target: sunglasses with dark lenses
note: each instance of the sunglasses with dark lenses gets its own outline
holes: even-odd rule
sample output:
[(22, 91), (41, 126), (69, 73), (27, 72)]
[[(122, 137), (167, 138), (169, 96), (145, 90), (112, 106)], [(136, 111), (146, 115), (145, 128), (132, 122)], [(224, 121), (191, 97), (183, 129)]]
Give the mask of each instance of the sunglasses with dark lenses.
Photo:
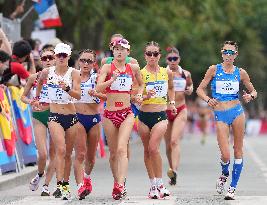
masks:
[(41, 61), (45, 61), (49, 60), (50, 61), (54, 59), (54, 56), (50, 55), (46, 55), (48, 56), (43, 56), (41, 57)]
[(83, 63), (91, 64), (95, 62), (94, 61), (90, 59), (81, 59), (79, 60)]
[(156, 57), (161, 53), (157, 51), (154, 52), (148, 51), (144, 53), (146, 54), (145, 55), (149, 56), (150, 57), (154, 56), (155, 57)]
[(68, 56), (68, 54), (64, 53), (59, 53), (55, 55), (59, 58), (67, 58)]
[(168, 57), (167, 60), (171, 62), (173, 61), (177, 61), (179, 57), (175, 56), (173, 57)]
[(233, 50), (228, 50), (224, 49), (223, 51), (222, 49), (222, 54), (227, 55), (234, 55), (238, 52)]

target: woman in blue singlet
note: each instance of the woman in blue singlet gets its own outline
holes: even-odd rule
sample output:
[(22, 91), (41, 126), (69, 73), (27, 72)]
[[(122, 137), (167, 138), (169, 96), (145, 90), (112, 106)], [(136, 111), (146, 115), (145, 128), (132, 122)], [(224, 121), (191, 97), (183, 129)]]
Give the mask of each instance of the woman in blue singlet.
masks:
[[(232, 128), (234, 139), (234, 155), (232, 175), (232, 181), (225, 196), (225, 200), (234, 200), (235, 196), (235, 192), (243, 166), (243, 141), (245, 129), (245, 118), (244, 111), (239, 100), (239, 86), (241, 81), (249, 92), (243, 91), (242, 97), (246, 104), (257, 97), (257, 93), (253, 85), (250, 80), (250, 77), (244, 69), (234, 66), (234, 62), (238, 54), (238, 47), (236, 43), (232, 41), (226, 41), (223, 46), (221, 51), (223, 60), (224, 61), (220, 64), (210, 66), (206, 73), (204, 78), (197, 89), (197, 93), (199, 97), (206, 101), (209, 106), (213, 108), (215, 117), (217, 137), (218, 144), (221, 152), (221, 163), (222, 173), (216, 184), (216, 189), (219, 194), (223, 194), (229, 173), (230, 158), (229, 139), (230, 126)], [(208, 96), (205, 91), (206, 88), (211, 81), (212, 98)]]

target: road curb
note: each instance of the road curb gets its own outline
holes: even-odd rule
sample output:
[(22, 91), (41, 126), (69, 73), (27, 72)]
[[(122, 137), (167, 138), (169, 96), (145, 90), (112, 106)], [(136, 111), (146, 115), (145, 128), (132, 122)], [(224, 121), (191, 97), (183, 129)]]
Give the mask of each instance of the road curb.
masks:
[(37, 165), (31, 167), (27, 167), (24, 169), (19, 173), (10, 173), (5, 175), (1, 175), (0, 178), (0, 191), (5, 190), (9, 188), (14, 188), (14, 187), (22, 185), (28, 183), (35, 174), (36, 174), (37, 170)]

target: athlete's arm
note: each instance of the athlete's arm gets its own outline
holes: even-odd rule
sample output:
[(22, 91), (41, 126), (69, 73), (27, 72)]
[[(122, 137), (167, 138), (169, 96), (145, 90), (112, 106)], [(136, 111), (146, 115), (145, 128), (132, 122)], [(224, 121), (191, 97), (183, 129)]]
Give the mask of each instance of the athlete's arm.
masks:
[(105, 56), (104, 58), (102, 58), (101, 62), (101, 66), (102, 68), (105, 63), (106, 65), (107, 58)]
[(101, 68), (100, 73), (98, 79), (98, 81), (96, 87), (96, 91), (100, 93), (103, 93), (107, 87), (111, 85), (115, 80), (119, 74), (119, 73), (114, 72), (115, 76), (114, 74), (108, 81), (105, 81), (106, 77), (108, 74), (110, 70), (110, 66), (111, 66), (110, 64), (106, 64)]
[(168, 76), (168, 80), (169, 78), (168, 83), (168, 97), (169, 101), (174, 101), (175, 99), (175, 93), (173, 83), (173, 74), (171, 70), (169, 69), (167, 70)]
[(213, 100), (206, 94), (205, 90), (215, 74), (216, 70), (216, 68), (213, 64), (212, 66), (210, 66), (205, 75), (203, 79), (199, 85), (196, 91), (197, 95), (202, 99), (207, 102), (211, 100)]
[(242, 96), (245, 102), (248, 102), (256, 98), (257, 96), (257, 92), (254, 87), (250, 80), (250, 78), (248, 74), (245, 70), (240, 68), (240, 74), (241, 80), (246, 88), (249, 92), (248, 94), (245, 90)]
[(27, 82), (24, 88), (24, 89), (23, 93), (21, 97), (21, 101), (27, 104), (31, 104), (32, 103), (32, 99), (30, 99), (27, 97), (29, 93), (36, 78), (37, 74), (34, 74), (29, 77)]
[(45, 68), (47, 69), (42, 70), (39, 78), (37, 82), (36, 89), (36, 97), (39, 97), (41, 92), (44, 80), (47, 79), (49, 71), (49, 68)]
[(186, 85), (185, 94), (187, 95), (191, 95), (193, 91), (193, 82), (191, 77), (191, 73), (189, 71), (185, 71), (186, 73)]
[(137, 94), (133, 97), (132, 98), (133, 102), (141, 103), (141, 102), (143, 99), (142, 95), (144, 90), (145, 84), (144, 84), (140, 70), (140, 68), (138, 64), (132, 64), (131, 67), (134, 74), (134, 78), (135, 77), (137, 84), (138, 82), (138, 88), (134, 91), (136, 92), (137, 90)]
[(72, 73), (73, 84), (72, 89), (68, 91), (68, 94), (72, 97), (78, 100), (82, 99), (81, 98), (81, 81), (80, 72), (77, 70), (73, 70)]

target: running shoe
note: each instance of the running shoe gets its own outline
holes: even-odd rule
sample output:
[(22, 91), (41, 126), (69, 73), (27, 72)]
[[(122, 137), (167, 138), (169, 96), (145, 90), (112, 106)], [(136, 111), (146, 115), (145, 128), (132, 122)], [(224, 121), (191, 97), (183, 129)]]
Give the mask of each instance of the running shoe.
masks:
[(216, 184), (216, 191), (220, 194), (222, 194), (224, 192), (226, 183), (227, 181), (227, 176), (223, 175), (221, 175), (217, 181)]
[(41, 196), (50, 196), (50, 192), (47, 185), (43, 185), (42, 188)]
[(177, 175), (175, 171), (173, 171), (170, 167), (167, 173), (167, 174), (170, 179), (169, 184), (172, 185), (176, 185), (176, 183)]
[(235, 200), (235, 192), (236, 188), (232, 187), (229, 187), (224, 199), (227, 200)]
[(150, 189), (148, 196), (150, 199), (159, 199), (160, 197), (159, 191), (156, 186), (152, 186)]
[(121, 184), (121, 185), (116, 182), (114, 182), (114, 187), (112, 192), (112, 196), (115, 200), (119, 200), (123, 198), (125, 194), (124, 191), (125, 190), (124, 185)]
[(79, 189), (78, 190), (78, 196), (79, 200), (85, 199), (85, 197), (91, 193), (92, 187), (90, 186), (91, 184), (91, 179), (85, 179), (85, 177), (82, 185), (82, 187), (81, 185)]
[(62, 185), (57, 185), (56, 190), (53, 192), (53, 196), (56, 198), (61, 198), (62, 196)]
[(36, 175), (30, 182), (30, 185), (29, 186), (30, 190), (35, 191), (38, 189), (39, 185), (39, 183), (41, 179), (44, 175), (41, 177), (37, 174)]
[(160, 198), (164, 198), (165, 197), (170, 196), (170, 193), (168, 189), (162, 184), (163, 185), (158, 186), (157, 188), (159, 192)]
[(71, 198), (70, 188), (69, 185), (62, 185), (62, 200), (70, 200)]

